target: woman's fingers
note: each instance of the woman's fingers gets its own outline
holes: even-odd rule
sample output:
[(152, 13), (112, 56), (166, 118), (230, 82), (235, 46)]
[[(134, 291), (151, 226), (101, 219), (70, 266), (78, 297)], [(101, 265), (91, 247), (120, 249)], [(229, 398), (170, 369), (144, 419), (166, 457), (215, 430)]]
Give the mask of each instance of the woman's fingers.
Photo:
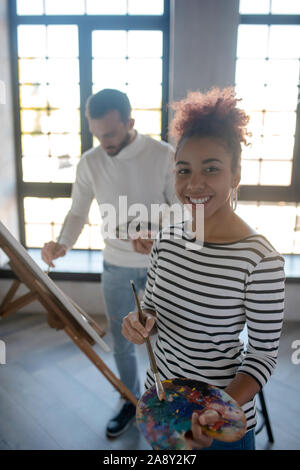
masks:
[(192, 428), (193, 440), (201, 446), (204, 447), (209, 447), (211, 444), (213, 439), (205, 434), (205, 433), (200, 426), (208, 423), (202, 422), (200, 425), (200, 419), (198, 414), (197, 413), (193, 413), (192, 418)]
[(123, 336), (129, 340), (131, 342), (135, 344), (143, 344), (145, 340), (143, 336), (141, 335), (135, 330), (131, 327), (128, 321), (126, 321), (126, 318), (124, 318), (122, 326), (122, 332)]
[(148, 336), (148, 333), (145, 327), (144, 327), (141, 322), (140, 324), (138, 312), (131, 312), (128, 316), (129, 321), (132, 328), (134, 329), (144, 338)]
[(199, 417), (199, 421), (201, 425), (213, 425), (220, 419), (220, 415), (217, 411), (212, 409), (207, 409), (209, 410), (205, 410)]
[(220, 419), (220, 415), (217, 411), (210, 409), (203, 411), (199, 416), (199, 413), (195, 412), (192, 415), (192, 427), (190, 431), (186, 433), (186, 437), (187, 447), (190, 449), (200, 449), (208, 447), (212, 444), (213, 439), (207, 435), (206, 435), (201, 426), (209, 425), (213, 425)]
[(155, 322), (155, 317), (151, 315), (143, 315), (145, 323), (144, 325), (140, 322), (138, 312), (130, 312), (129, 316), (128, 314), (128, 319), (133, 329), (137, 330), (140, 334), (141, 336), (145, 338), (149, 336), (149, 333), (153, 327)]
[(138, 312), (130, 312), (123, 320), (122, 331), (123, 335), (130, 341), (136, 344), (144, 344), (145, 338), (149, 336), (149, 333), (153, 327), (156, 318), (149, 315), (146, 316), (146, 322), (144, 327), (139, 321)]
[(154, 325), (156, 321), (155, 317), (151, 315), (147, 315), (147, 317), (145, 325), (145, 329), (148, 334), (149, 334), (154, 326)]

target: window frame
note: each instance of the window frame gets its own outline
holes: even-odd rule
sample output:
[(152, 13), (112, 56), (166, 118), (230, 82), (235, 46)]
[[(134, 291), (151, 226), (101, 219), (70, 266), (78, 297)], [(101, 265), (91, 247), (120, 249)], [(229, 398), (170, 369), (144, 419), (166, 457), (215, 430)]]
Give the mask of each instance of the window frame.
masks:
[[(300, 202), (300, 75), (298, 86), (299, 92), (296, 113), (295, 139), (293, 156), (291, 184), (287, 186), (257, 185), (241, 185), (240, 188), (239, 199), (242, 201), (269, 202), (292, 202), (296, 203)], [(239, 25), (265, 25), (269, 26), (274, 25), (300, 25), (300, 15), (270, 14), (240, 14), (240, 20)]]
[(162, 62), (162, 102), (161, 125), (161, 140), (167, 140), (168, 115), (169, 71), (169, 34), (170, 0), (164, 0), (164, 11), (163, 15), (63, 15), (17, 15), (17, 0), (10, 0), (8, 8), (10, 43), (12, 90), (15, 151), (19, 225), (20, 242), (26, 247), (24, 207), (23, 201), (25, 197), (55, 198), (60, 197), (71, 197), (72, 183), (58, 183), (24, 182), (22, 172), (22, 157), (19, 88), (17, 31), (18, 25), (78, 25), (79, 57), (80, 105), (80, 120), (81, 154), (93, 147), (93, 138), (89, 131), (87, 121), (85, 117), (85, 104), (87, 99), (92, 93), (92, 30), (157, 30), (162, 32), (163, 41)]

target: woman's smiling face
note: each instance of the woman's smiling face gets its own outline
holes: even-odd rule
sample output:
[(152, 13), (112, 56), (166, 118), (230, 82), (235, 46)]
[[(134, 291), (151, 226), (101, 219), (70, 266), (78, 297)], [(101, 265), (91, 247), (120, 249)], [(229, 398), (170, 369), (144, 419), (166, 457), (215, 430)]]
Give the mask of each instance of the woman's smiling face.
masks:
[(195, 216), (196, 204), (204, 204), (204, 218), (207, 219), (213, 216), (231, 211), (230, 204), (230, 197), (232, 189), (238, 186), (240, 179), (240, 170), (232, 171), (232, 155), (225, 143), (216, 138), (210, 137), (191, 137), (184, 141), (177, 152), (175, 163), (175, 189), (178, 199), (184, 204), (191, 204), (193, 214)]

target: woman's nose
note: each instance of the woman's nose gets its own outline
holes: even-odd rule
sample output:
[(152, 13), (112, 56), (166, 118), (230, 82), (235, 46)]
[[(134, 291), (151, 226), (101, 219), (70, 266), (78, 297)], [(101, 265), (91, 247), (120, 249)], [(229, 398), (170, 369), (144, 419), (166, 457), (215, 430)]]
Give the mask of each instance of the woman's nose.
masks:
[(189, 189), (193, 189), (204, 188), (206, 185), (205, 176), (199, 173), (192, 175), (190, 179), (189, 178), (188, 187)]

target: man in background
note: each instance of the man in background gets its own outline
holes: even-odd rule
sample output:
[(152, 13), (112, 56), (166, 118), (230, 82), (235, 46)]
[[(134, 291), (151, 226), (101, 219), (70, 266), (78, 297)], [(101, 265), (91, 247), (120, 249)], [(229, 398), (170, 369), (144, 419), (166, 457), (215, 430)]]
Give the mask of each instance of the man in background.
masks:
[[(90, 132), (100, 141), (100, 146), (91, 149), (83, 154), (77, 168), (76, 180), (72, 192), (72, 206), (66, 217), (57, 242), (47, 242), (42, 249), (42, 259), (49, 265), (54, 267), (53, 260), (64, 255), (75, 243), (88, 217), (90, 206), (95, 197), (101, 210), (101, 205), (110, 204), (115, 208), (117, 220), (123, 220), (126, 227), (128, 223), (128, 214), (119, 209), (120, 196), (127, 196), (127, 207), (142, 203), (150, 212), (151, 204), (172, 204), (173, 196), (172, 174), (170, 168), (173, 151), (170, 145), (140, 134), (134, 128), (134, 120), (131, 116), (131, 106), (127, 95), (117, 90), (105, 89), (88, 98), (86, 112)], [(134, 345), (128, 342), (122, 334), (122, 320), (135, 306), (130, 280), (134, 280), (137, 290), (143, 290), (145, 286), (149, 254), (152, 246), (152, 240), (141, 238), (131, 240), (112, 237), (105, 239), (105, 247), (103, 251), (104, 265), (102, 280), (104, 298), (114, 344), (114, 355), (120, 379), (137, 398), (141, 395)], [(132, 403), (121, 399), (117, 410), (107, 426), (106, 433), (109, 438), (121, 435), (135, 418), (135, 408)]]

